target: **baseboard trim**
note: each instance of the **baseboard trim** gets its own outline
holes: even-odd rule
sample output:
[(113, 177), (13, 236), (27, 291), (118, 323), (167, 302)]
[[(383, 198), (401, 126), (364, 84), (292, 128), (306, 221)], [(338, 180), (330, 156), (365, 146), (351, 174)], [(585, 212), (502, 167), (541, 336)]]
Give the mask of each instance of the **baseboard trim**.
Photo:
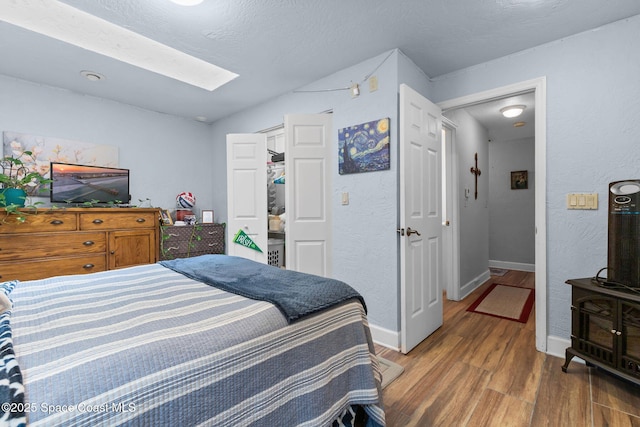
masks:
[(565, 352), (566, 348), (570, 347), (571, 343), (569, 339), (563, 338), (556, 336), (547, 336), (547, 345), (546, 354), (565, 359)]
[(399, 332), (392, 331), (375, 325), (370, 324), (369, 327), (371, 333), (372, 339), (375, 343), (388, 348), (396, 351), (400, 351), (400, 336)]
[(460, 300), (462, 300), (483, 284), (490, 279), (490, 272), (487, 268), (487, 270), (464, 285), (460, 289)]
[(489, 260), (489, 267), (506, 269), (509, 270), (514, 270), (530, 272), (535, 272), (535, 264), (522, 263), (503, 261)]

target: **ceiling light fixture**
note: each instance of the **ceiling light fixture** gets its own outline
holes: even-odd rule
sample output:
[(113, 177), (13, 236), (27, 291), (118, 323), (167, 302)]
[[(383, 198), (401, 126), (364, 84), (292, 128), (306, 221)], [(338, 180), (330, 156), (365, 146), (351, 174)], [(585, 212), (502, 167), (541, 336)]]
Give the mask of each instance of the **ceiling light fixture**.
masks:
[(170, 0), (174, 3), (183, 6), (194, 6), (199, 4), (202, 3), (203, 0)]
[(503, 115), (504, 117), (508, 118), (512, 118), (517, 117), (522, 114), (523, 110), (524, 112), (525, 106), (523, 105), (511, 105), (513, 106), (508, 106), (500, 109), (500, 111)]
[(106, 78), (105, 76), (99, 73), (91, 71), (85, 70), (81, 71), (80, 74), (88, 80), (93, 82), (105, 80)]
[(238, 77), (237, 74), (165, 45), (107, 21), (58, 1), (23, 0), (19, 1), (0, 1), (0, 16), (3, 21), (117, 60), (185, 83), (211, 91)]

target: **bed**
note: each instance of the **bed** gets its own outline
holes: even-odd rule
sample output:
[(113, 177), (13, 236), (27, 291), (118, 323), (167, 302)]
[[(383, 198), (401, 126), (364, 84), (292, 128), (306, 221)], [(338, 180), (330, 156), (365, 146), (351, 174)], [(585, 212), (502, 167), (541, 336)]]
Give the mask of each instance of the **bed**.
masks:
[[(225, 255), (205, 256), (77, 276), (63, 276), (27, 282), (6, 282), (1, 285), (0, 298), (6, 309), (0, 316), (0, 389), (2, 425), (63, 426), (129, 425), (302, 426), (352, 425), (356, 419), (370, 426), (384, 425), (379, 369), (368, 327), (364, 302), (350, 287), (337, 288), (336, 281), (284, 270)], [(306, 298), (306, 287), (316, 293)], [(329, 291), (321, 294), (314, 291), (322, 287)], [(258, 288), (258, 297), (247, 294)]]

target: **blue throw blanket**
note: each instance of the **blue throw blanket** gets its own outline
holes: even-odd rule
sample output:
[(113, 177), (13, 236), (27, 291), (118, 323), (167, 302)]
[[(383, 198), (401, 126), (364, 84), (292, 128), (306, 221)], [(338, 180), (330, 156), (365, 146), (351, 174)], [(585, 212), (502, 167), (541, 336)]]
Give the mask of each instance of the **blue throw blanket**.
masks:
[(238, 257), (223, 255), (203, 255), (198, 257), (178, 259), (159, 262), (164, 266), (193, 279), (235, 294), (253, 299), (267, 301), (278, 307), (289, 323), (308, 315), (317, 312), (353, 298), (359, 299), (366, 311), (365, 301), (360, 294), (344, 282), (304, 273), (286, 270)]

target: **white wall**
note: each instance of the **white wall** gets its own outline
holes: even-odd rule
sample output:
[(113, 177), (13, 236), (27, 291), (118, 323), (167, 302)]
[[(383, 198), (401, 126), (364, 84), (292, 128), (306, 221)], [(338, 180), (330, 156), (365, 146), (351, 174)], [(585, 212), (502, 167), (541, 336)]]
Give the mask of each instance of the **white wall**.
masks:
[[(208, 125), (146, 110), (107, 100), (77, 94), (69, 91), (36, 84), (0, 75), (0, 131), (10, 131), (115, 146), (119, 148), (119, 166), (130, 169), (132, 203), (137, 204), (139, 199), (149, 199), (153, 206), (171, 209), (175, 207), (175, 196), (182, 191), (191, 191), (197, 196), (197, 208), (212, 208), (210, 160), (213, 150), (210, 141), (210, 130)], [(45, 203), (49, 199), (37, 198)]]
[[(524, 264), (521, 268), (529, 267), (531, 271), (535, 263), (535, 182), (534, 164), (535, 142), (533, 138), (525, 138), (516, 140), (502, 141), (492, 141), (488, 144), (489, 148), (489, 256), (490, 264), (503, 265)], [(511, 189), (511, 171), (528, 171), (528, 189)]]
[[(333, 276), (351, 285), (363, 295), (367, 304), (370, 323), (394, 331), (399, 330), (398, 307), (397, 232), (397, 103), (398, 85), (397, 72), (399, 51), (390, 51), (324, 78), (299, 90), (320, 90), (344, 87), (360, 81), (382, 63), (375, 73), (378, 78), (379, 89), (369, 93), (368, 84), (361, 85), (361, 95), (353, 99), (348, 91), (324, 91), (308, 93), (287, 93), (271, 101), (218, 121), (212, 125), (212, 137), (215, 147), (213, 159), (213, 195), (217, 219), (226, 220), (226, 134), (254, 132), (280, 124), (285, 114), (311, 114), (333, 110), (333, 124), (332, 139), (335, 150), (333, 184)], [(391, 137), (391, 170), (345, 175), (338, 174), (338, 129), (385, 117), (390, 117)], [(341, 195), (344, 191), (349, 193), (349, 205), (341, 206)]]
[[(606, 266), (607, 248), (607, 211), (606, 206), (608, 183), (616, 180), (640, 178), (640, 150), (638, 146), (640, 127), (640, 51), (632, 42), (640, 33), (640, 15), (603, 27), (437, 78), (433, 83), (434, 101), (443, 101), (539, 77), (546, 76), (547, 86), (547, 177), (547, 286), (549, 335), (570, 338), (570, 287), (564, 283), (567, 279), (593, 276), (600, 267)], [(574, 192), (595, 192), (599, 194), (600, 208), (594, 211), (566, 210), (566, 194)]]

